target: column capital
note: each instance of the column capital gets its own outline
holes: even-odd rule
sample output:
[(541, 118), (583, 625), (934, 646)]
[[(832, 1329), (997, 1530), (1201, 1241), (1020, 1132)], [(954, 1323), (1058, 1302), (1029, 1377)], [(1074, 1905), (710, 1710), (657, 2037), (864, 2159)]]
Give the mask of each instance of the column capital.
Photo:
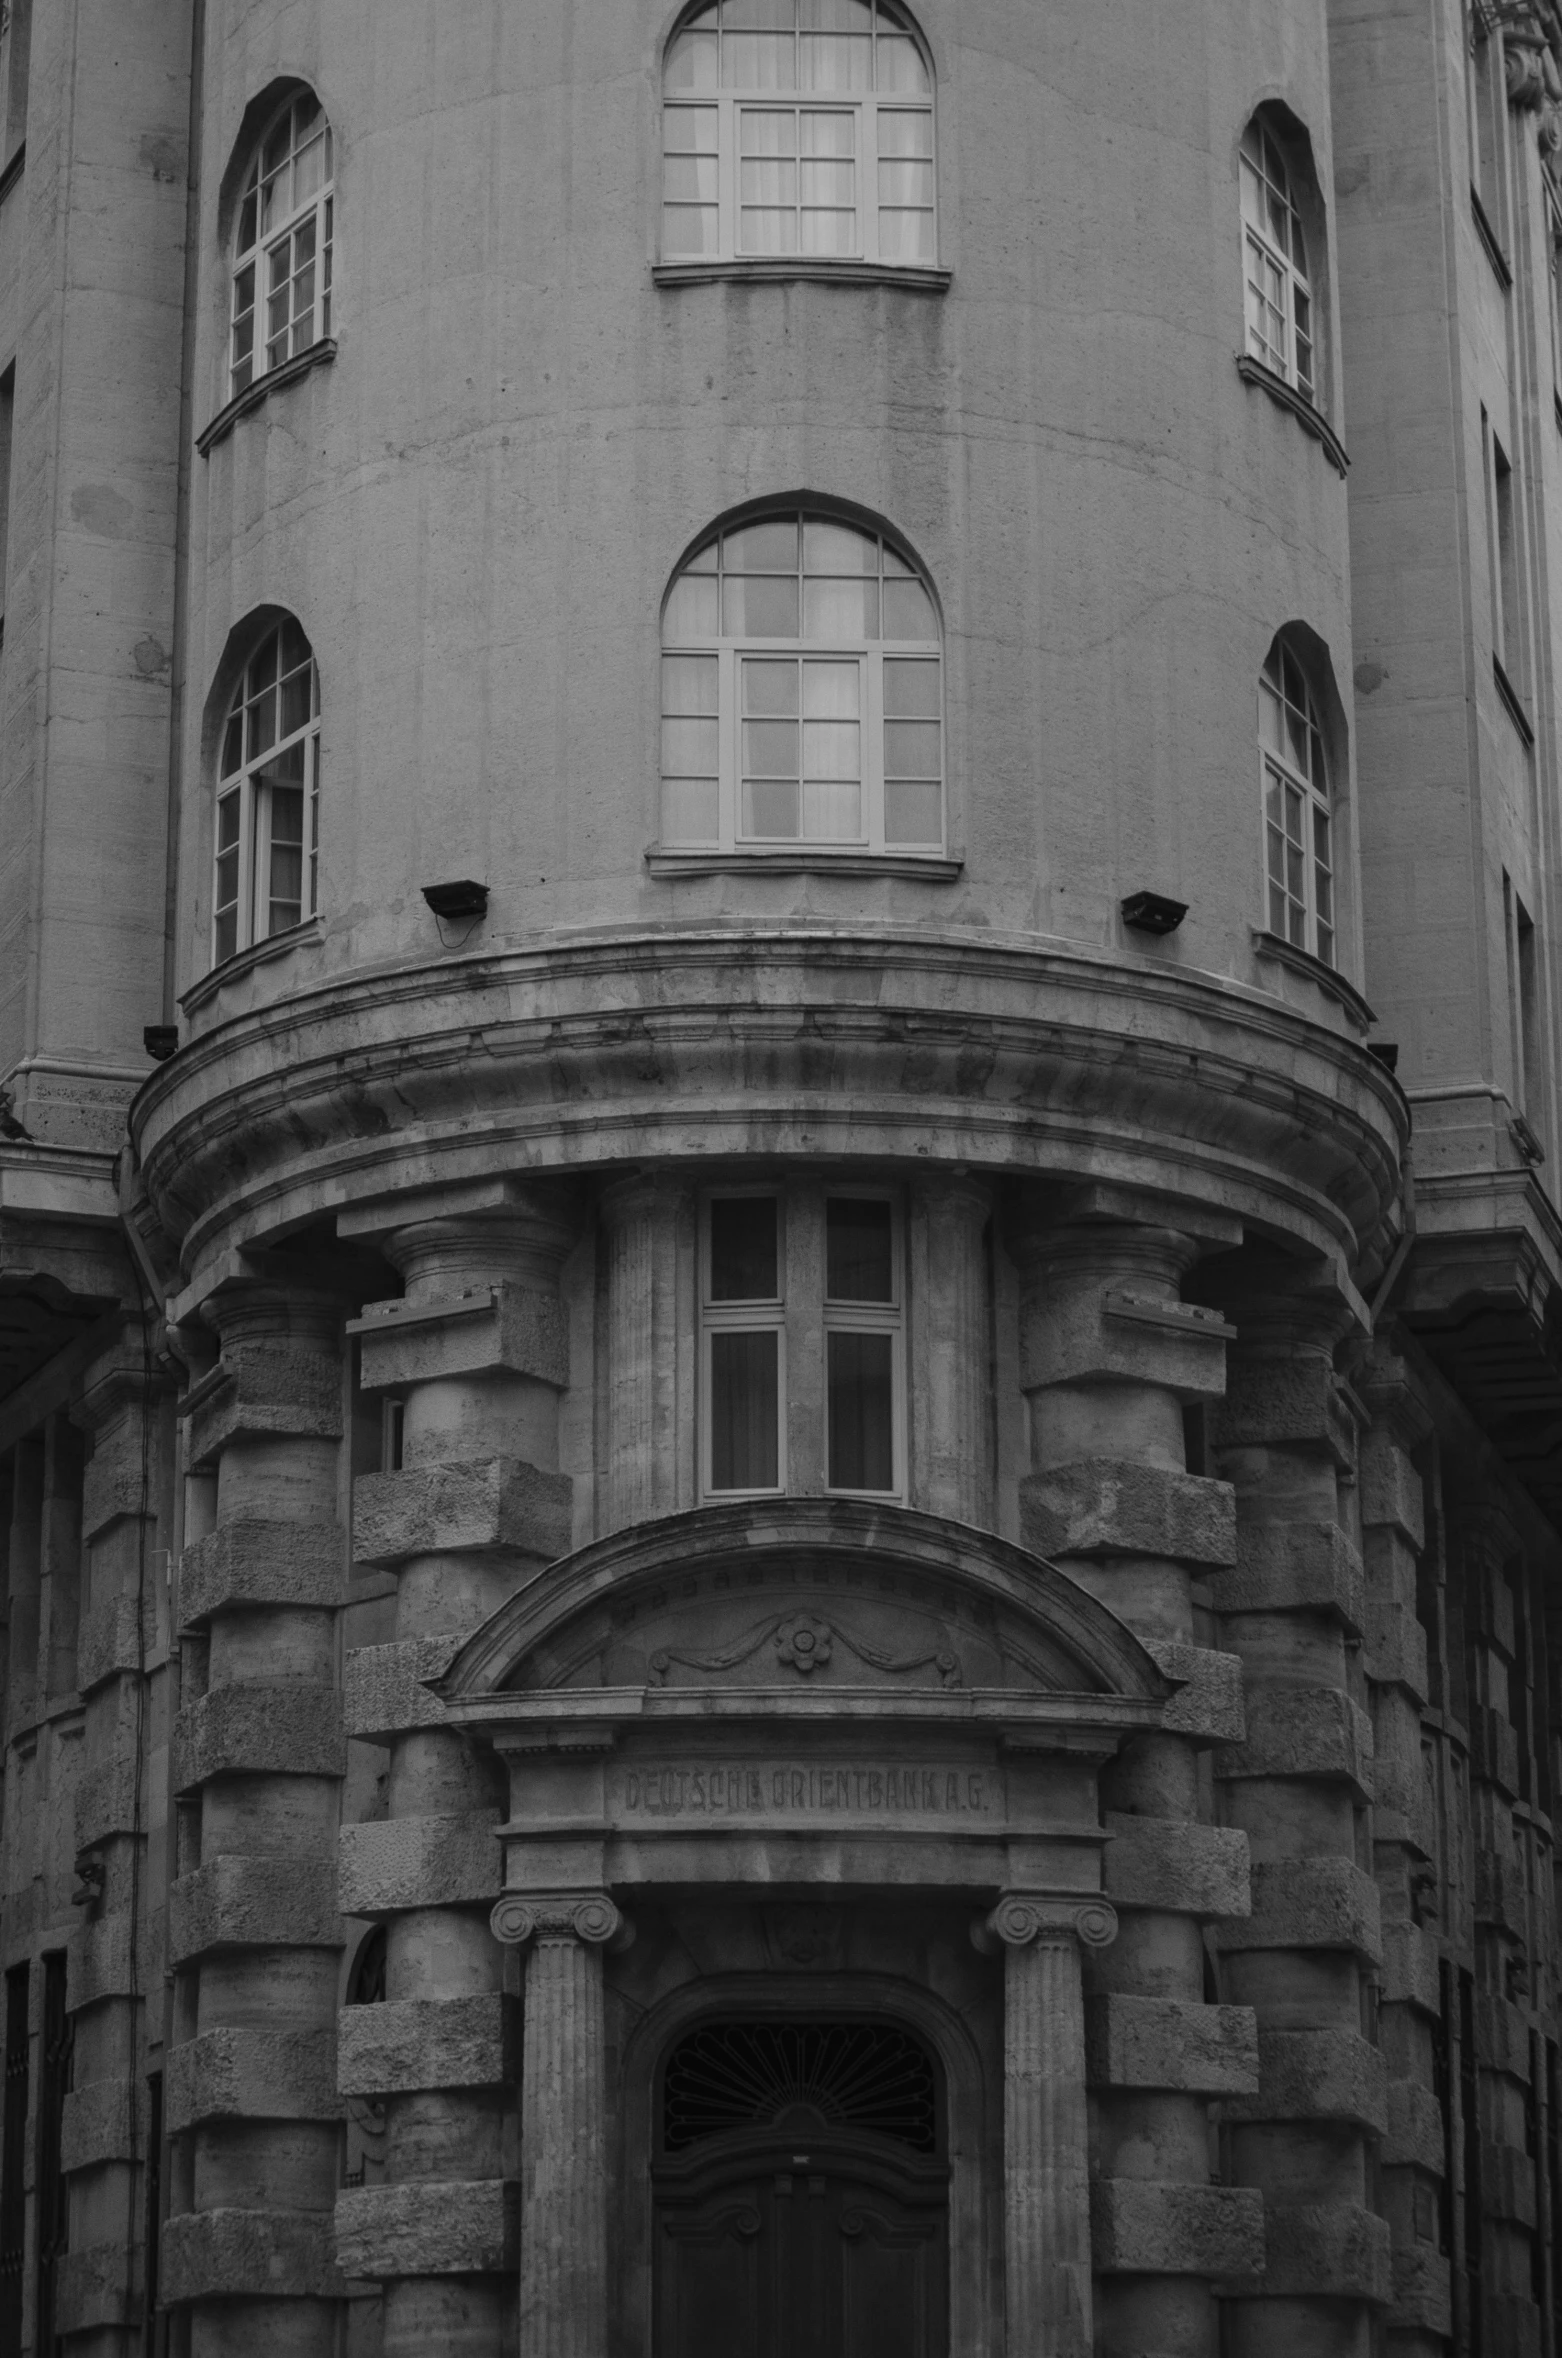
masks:
[(495, 1905), (489, 1922), (495, 1935), (502, 1943), (519, 1946), (534, 1939), (541, 1942), (575, 1941), (619, 1951), (631, 1945), (635, 1930), (608, 1894), (598, 1892), (508, 1894)]
[(1082, 1948), (1099, 1949), (1110, 1945), (1118, 1933), (1117, 1913), (1109, 1901), (1099, 1896), (1059, 1896), (1013, 1891), (1004, 1893), (996, 1906), (987, 1916), (976, 1919), (971, 1928), (972, 1944), (985, 1954), (995, 1954), (1002, 1948), (1021, 1948), (1037, 1942), (1077, 1941)]

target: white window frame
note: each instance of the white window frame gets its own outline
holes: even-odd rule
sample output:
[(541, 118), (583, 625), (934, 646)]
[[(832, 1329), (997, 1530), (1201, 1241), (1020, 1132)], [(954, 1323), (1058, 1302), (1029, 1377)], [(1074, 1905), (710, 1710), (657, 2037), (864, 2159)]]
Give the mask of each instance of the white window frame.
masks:
[[(252, 674), (271, 641), (278, 641), (278, 666), (283, 621), (265, 632), (247, 660), (228, 708), (219, 748), (213, 824), (212, 955), (214, 966), (313, 917), (318, 907), (320, 693), (317, 661), (305, 636), (310, 676), (310, 712), (306, 722), (252, 754), (244, 741), (239, 766), (224, 773), (222, 767), (236, 715), (247, 741)], [(271, 923), (274, 783), (265, 772), (296, 746), (303, 746), (302, 780), (286, 782), (285, 790), (302, 793), (299, 915), (276, 927)], [(236, 853), (234, 896), (224, 896), (223, 862)], [(222, 923), (231, 910), (234, 917), (234, 941), (224, 947)], [(225, 817), (232, 807), (235, 833), (231, 840), (225, 832)], [(279, 694), (281, 678), (269, 693)], [(295, 677), (301, 665), (285, 676)]]
[[(228, 395), (233, 398), (331, 336), (333, 299), (334, 164), (332, 125), (311, 92), (294, 90), (268, 120), (256, 143), (235, 219), (228, 344)], [(312, 218), (314, 226), (309, 306), (294, 313), (293, 296), (302, 272), (293, 267), (296, 239)], [(317, 140), (324, 142), (320, 183), (302, 198), (293, 197), (292, 184), (297, 162)], [(276, 260), (286, 252), (288, 309), (281, 331), (273, 330), (269, 311), (276, 292), (269, 283)], [(264, 190), (282, 174), (288, 175), (287, 202), (264, 223)], [(287, 151), (268, 174), (264, 170), (267, 146), (282, 123), (288, 124)], [(296, 115), (307, 104), (316, 109), (300, 131)]]
[[(1244, 315), (1247, 352), (1321, 411), (1320, 354), (1313, 276), (1275, 242), (1269, 221), (1255, 203), (1252, 184), (1257, 180), (1281, 200), (1305, 255), (1310, 240), (1296, 197), (1295, 178), (1274, 130), (1257, 114), (1244, 129), (1238, 162), (1243, 233)], [(1280, 280), (1280, 304), (1273, 302), (1269, 273)], [(1299, 356), (1299, 342), (1306, 341), (1309, 359), (1305, 374)], [(1267, 324), (1273, 316), (1280, 320), (1278, 345)], [(1250, 141), (1258, 147), (1257, 161), (1249, 152)], [(1298, 324), (1305, 305), (1305, 330)]]
[[(700, 1321), (699, 1377), (700, 1485), (703, 1496), (713, 1501), (784, 1495), (787, 1489), (788, 1451), (787, 1343), (788, 1201), (784, 1185), (772, 1183), (714, 1187), (701, 1198), (699, 1223)], [(773, 1332), (777, 1338), (777, 1484), (767, 1487), (717, 1489), (714, 1484), (712, 1338), (718, 1333)], [(744, 1301), (713, 1301), (711, 1276), (712, 1204), (739, 1199), (774, 1201), (776, 1213), (777, 1289), (776, 1296)]]
[[(868, 90), (859, 92), (812, 91), (741, 86), (673, 89), (663, 76), (661, 125), (663, 182), (658, 244), (662, 263), (678, 267), (728, 263), (761, 263), (774, 268), (828, 269), (831, 264), (859, 263), (894, 270), (938, 270), (938, 146), (933, 68), (925, 44), (903, 15), (896, 36), (914, 42), (928, 82), (925, 91)], [(856, 239), (850, 250), (815, 253), (748, 246), (744, 241), (741, 176), (743, 115), (758, 112), (851, 116), (856, 126), (853, 148)], [(669, 206), (695, 206), (702, 200), (669, 197), (667, 158), (692, 154), (711, 155), (710, 147), (671, 149), (668, 144), (669, 110), (708, 107), (716, 118), (717, 243), (714, 250), (677, 248), (669, 244)], [(930, 207), (885, 205), (880, 201), (880, 166), (921, 161), (928, 164), (932, 198)], [(931, 212), (931, 253), (912, 255), (885, 252), (882, 215), (905, 210)], [(928, 154), (920, 158), (881, 150), (880, 115), (925, 114), (929, 125)], [(672, 38), (690, 29), (687, 17)], [(795, 209), (803, 210), (800, 186)]]
[[(1263, 667), (1259, 691), (1260, 816), (1266, 930), (1337, 971), (1339, 937), (1337, 831), (1327, 743), (1311, 678), (1296, 652), (1282, 639), (1276, 641)], [(1305, 689), (1305, 723), (1317, 743), (1324, 774), (1323, 788), (1285, 752), (1269, 743), (1264, 724), (1264, 699), (1267, 694), (1301, 712), (1285, 690), (1285, 668), (1289, 661)], [(1289, 874), (1275, 875), (1276, 830), (1270, 810), (1271, 789), (1279, 791), (1285, 809), (1287, 796), (1300, 798), (1305, 819), (1301, 898), (1291, 892)], [(1329, 915), (1319, 917), (1319, 865), (1328, 883)], [(1317, 822), (1321, 817), (1328, 857), (1324, 864), (1317, 859)], [(1283, 922), (1276, 922), (1275, 893), (1284, 896)], [(1301, 910), (1302, 939), (1297, 941), (1293, 911)], [(1282, 847), (1290, 841), (1287, 830), (1279, 830)], [(1270, 678), (1271, 666), (1278, 666), (1279, 681)]]
[[(718, 687), (718, 827), (714, 837), (674, 836), (668, 830), (664, 806), (658, 817), (658, 847), (666, 851), (762, 856), (784, 851), (820, 860), (856, 855), (935, 860), (945, 858), (948, 835), (948, 750), (942, 634), (928, 640), (766, 638), (728, 635), (722, 626), (715, 637), (668, 636), (664, 620), (661, 656), (716, 657)], [(749, 835), (742, 830), (742, 663), (764, 658), (822, 662), (853, 662), (858, 666), (861, 767), (861, 830), (855, 837)], [(885, 752), (884, 661), (937, 662), (940, 830), (937, 839), (887, 841), (885, 827)], [(906, 566), (927, 597), (937, 625), (939, 608), (928, 577), (894, 541), (880, 531), (876, 536)], [(810, 520), (832, 525), (844, 521), (829, 514), (790, 510), (750, 519), (750, 524), (796, 520), (800, 531)], [(699, 557), (724, 537), (718, 532), (701, 543), (675, 574), (663, 609)], [(724, 625), (723, 570), (703, 575), (717, 583), (718, 625)], [(806, 576), (800, 554), (798, 576), (800, 601)], [(661, 777), (680, 776), (662, 764)], [(851, 526), (869, 535), (869, 526)]]

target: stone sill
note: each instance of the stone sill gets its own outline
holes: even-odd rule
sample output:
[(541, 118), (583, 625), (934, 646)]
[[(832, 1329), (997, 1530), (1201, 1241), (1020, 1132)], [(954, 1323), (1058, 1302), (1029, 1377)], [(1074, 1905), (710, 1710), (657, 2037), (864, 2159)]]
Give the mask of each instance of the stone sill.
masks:
[(654, 284), (665, 287), (724, 282), (759, 284), (804, 281), (850, 285), (886, 285), (926, 293), (943, 293), (953, 280), (949, 268), (787, 256), (774, 258), (698, 259), (653, 264), (651, 274)]
[(267, 400), (272, 392), (301, 377), (317, 366), (334, 360), (338, 348), (335, 338), (324, 338), (283, 364), (255, 379), (219, 411), (196, 438), (196, 449), (203, 456), (229, 434), (237, 421)]
[(891, 876), (935, 883), (955, 882), (963, 875), (964, 861), (960, 855), (947, 856), (861, 852), (831, 852), (811, 847), (796, 851), (719, 852), (647, 850), (644, 860), (652, 876), (675, 879), (711, 874), (763, 874), (832, 873), (857, 876)]
[(317, 915), (238, 951), (187, 989), (178, 1000), (179, 1009), (188, 1016), (196, 1013), (210, 1002), (224, 987), (260, 965), (285, 955), (305, 943), (320, 940), (321, 922)]
[(1297, 389), (1251, 354), (1243, 353), (1236, 356), (1237, 371), (1245, 383), (1261, 387), (1279, 405), (1296, 417), (1306, 432), (1319, 442), (1343, 480), (1348, 472), (1349, 459), (1341, 443), (1321, 411)]
[(1535, 733), (1521, 698), (1495, 651), (1493, 657), (1493, 674), (1500, 698), (1507, 713), (1527, 749), (1534, 749)]
[(1376, 1015), (1364, 998), (1339, 972), (1314, 955), (1304, 951), (1267, 930), (1255, 927), (1252, 931), (1253, 946), (1259, 957), (1271, 959), (1310, 979), (1339, 1004), (1353, 1024), (1364, 1032), (1377, 1022)]

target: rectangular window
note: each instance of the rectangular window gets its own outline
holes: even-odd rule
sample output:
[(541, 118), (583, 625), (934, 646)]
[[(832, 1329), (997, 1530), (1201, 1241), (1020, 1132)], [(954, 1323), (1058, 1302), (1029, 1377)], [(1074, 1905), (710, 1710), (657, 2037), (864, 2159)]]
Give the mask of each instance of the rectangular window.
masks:
[(67, 1958), (62, 1950), (43, 1955), (43, 2009), (35, 2169), (37, 2216), (36, 2313), (35, 2350), (52, 2353), (56, 2348), (57, 2289), (59, 2264), (69, 2245), (68, 2194), (62, 2163), (63, 2104), (72, 2084), (73, 2026), (67, 2007)]
[(825, 1337), (827, 1409), (827, 1481), (829, 1489), (891, 1495), (901, 1489), (901, 1318), (897, 1221), (893, 1204), (882, 1198), (831, 1195), (826, 1201)]
[(1502, 251), (1508, 244), (1503, 171), (1507, 116), (1506, 76), (1501, 33), (1493, 21), (1483, 0), (1472, 0), (1467, 19), (1467, 105), (1472, 190), (1487, 229)]
[(1493, 436), (1491, 446), (1494, 514), (1496, 530), (1497, 613), (1496, 653), (1511, 681), (1519, 685), (1522, 649), (1520, 585), (1514, 479), (1510, 462), (1500, 442)]
[(1546, 204), (1547, 244), (1546, 249), (1550, 337), (1553, 368), (1553, 388), (1559, 422), (1562, 422), (1562, 204), (1548, 177), (1543, 176)]
[(712, 1493), (775, 1492), (784, 1485), (784, 1270), (780, 1198), (772, 1193), (713, 1197), (707, 1206), (704, 1293), (706, 1425), (706, 1489)]
[(27, 2125), (29, 2110), (29, 1966), (24, 1962), (6, 1973), (3, 2122), (0, 2127), (0, 2348), (14, 2352), (21, 2349), (25, 2283)]
[(25, 138), (28, 108), (32, 0), (0, 0), (0, 162), (7, 161)]

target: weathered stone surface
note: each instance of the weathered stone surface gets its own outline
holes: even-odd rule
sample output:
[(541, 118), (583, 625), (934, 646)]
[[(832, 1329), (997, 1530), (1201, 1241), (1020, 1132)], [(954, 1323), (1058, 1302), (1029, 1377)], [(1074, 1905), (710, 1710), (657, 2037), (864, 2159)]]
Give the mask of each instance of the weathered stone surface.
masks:
[(239, 1772), (335, 1777), (345, 1773), (347, 1755), (337, 1688), (294, 1680), (232, 1683), (210, 1689), (178, 1713), (174, 1737), (175, 1790), (189, 1791), (215, 1775)]
[(334, 1608), (342, 1599), (345, 1569), (345, 1533), (337, 1522), (273, 1522), (237, 1517), (186, 1547), (180, 1560), (178, 1586), (180, 1624), (188, 1629), (202, 1626), (213, 1614), (228, 1608), (270, 1606)]
[(103, 2163), (131, 2158), (145, 2152), (146, 2106), (142, 2088), (122, 2080), (97, 2080), (68, 2091), (62, 2107), (60, 2148), (62, 2169), (68, 2174)]
[(61, 2334), (85, 2333), (94, 2329), (126, 2325), (140, 2315), (139, 2289), (127, 2277), (126, 2256), (121, 2243), (99, 2243), (65, 2252), (56, 2263), (55, 2295), (57, 2328)]
[(207, 2297), (333, 2297), (345, 2290), (335, 2260), (333, 2228), (330, 2214), (220, 2208), (170, 2217), (165, 2224), (161, 2256), (162, 2298), (172, 2306)]
[(339, 2196), (336, 2209), (336, 2246), (341, 2268), (350, 2277), (392, 2279), (416, 2275), (510, 2272), (518, 2263), (518, 2188), (509, 2181), (415, 2183), (350, 2190)]
[(496, 2085), (514, 2080), (519, 2070), (519, 2001), (496, 1993), (443, 2000), (406, 2000), (343, 2008), (339, 2018), (338, 2085), (344, 2095), (373, 2096), (414, 2090)]
[(1383, 2002), (1411, 2004), (1427, 2015), (1436, 2016), (1440, 2010), (1438, 1950), (1434, 1937), (1408, 1922), (1395, 1922), (1382, 1926), (1383, 1954), (1382, 1994)]
[(311, 1859), (223, 1856), (174, 1881), (170, 1894), (170, 1960), (181, 1964), (218, 1948), (255, 1946), (338, 1946), (342, 1940), (333, 1878), (328, 1863)]
[(508, 1282), (484, 1289), (482, 1304), (450, 1300), (446, 1316), (430, 1317), (425, 1309), (409, 1318), (400, 1302), (367, 1305), (359, 1337), (361, 1381), (365, 1390), (396, 1387), (463, 1374), (498, 1372), (534, 1377), (563, 1390), (569, 1382), (567, 1318), (556, 1293)]
[(1444, 2125), (1440, 2106), (1432, 2089), (1412, 2081), (1393, 2077), (1387, 2083), (1387, 2126), (1379, 2157), (1384, 2167), (1413, 2166), (1442, 2177), (1445, 2164)]
[(1384, 1434), (1371, 1434), (1363, 1447), (1359, 1475), (1359, 1501), (1363, 1526), (1390, 1526), (1400, 1533), (1415, 1551), (1425, 1544), (1425, 1511), (1421, 1478), (1412, 1460)]
[(1247, 1835), (1239, 1830), (1206, 1826), (1182, 1820), (1156, 1819), (1107, 1811), (1103, 1819), (1110, 1838), (1104, 1854), (1103, 1887), (1117, 1906), (1174, 1910), (1225, 1918), (1247, 1912), (1249, 1855)]
[(144, 1991), (162, 1971), (153, 1926), (144, 1924), (136, 1960), (132, 1961), (129, 1911), (119, 1909), (82, 1923), (69, 1940), (68, 1988), (72, 2007), (86, 2006), (108, 1997), (127, 1996)]
[(1329, 2119), (1353, 2123), (1379, 2134), (1387, 2124), (1387, 2085), (1385, 2061), (1380, 2051), (1358, 2035), (1340, 2028), (1293, 2031), (1261, 2030), (1258, 2035), (1260, 2083), (1256, 2093), (1235, 2099), (1228, 2107), (1229, 2118), (1243, 2120)]
[(1206, 1741), (1241, 1742), (1246, 1726), (1242, 1664), (1237, 1656), (1198, 1646), (1148, 1638), (1145, 1645), (1167, 1677), (1178, 1682), (1178, 1690), (1165, 1709), (1164, 1729)]
[(236, 2026), (214, 2029), (168, 2049), (166, 2057), (165, 2105), (168, 2130), (178, 2131), (208, 2118), (323, 2120), (339, 2118), (343, 2109), (335, 2085), (334, 2042), (329, 2030), (268, 2030)]
[(568, 1476), (547, 1471), (523, 1460), (498, 1459), (441, 1464), (358, 1478), (354, 1493), (354, 1554), (359, 1563), (391, 1566), (417, 1554), (491, 1548), (506, 1549), (549, 1560), (567, 1552), (572, 1538), (572, 1484)]
[(342, 1427), (341, 1371), (336, 1358), (280, 1338), (227, 1344), (221, 1363), (189, 1396), (190, 1463), (197, 1472), (212, 1467), (229, 1441), (244, 1438), (340, 1438)]
[(1174, 2090), (1235, 2097), (1258, 2089), (1259, 2059), (1256, 2020), (1252, 2009), (1110, 1993), (1086, 2000), (1087, 2064), (1093, 2086)]
[(1523, 1861), (1510, 1851), (1493, 1849), (1478, 1842), (1475, 1847), (1475, 1921), (1490, 1924), (1522, 1938), (1526, 1932), (1528, 1917), (1528, 1896)]
[(1216, 1777), (1227, 1780), (1303, 1777), (1342, 1781), (1363, 1803), (1372, 1799), (1374, 1738), (1371, 1721), (1346, 1693), (1337, 1688), (1264, 1687), (1248, 1695), (1246, 1740), (1217, 1751), (1214, 1764)]
[(1349, 2204), (1283, 2206), (1271, 2200), (1266, 2203), (1267, 2260), (1257, 2290), (1268, 2299), (1304, 2296), (1357, 2299), (1386, 2305), (1392, 2297), (1391, 2232), (1388, 2221), (1363, 2208)]
[(1024, 1480), (1020, 1486), (1021, 1527), (1024, 1543), (1046, 1556), (1111, 1555), (1160, 1556), (1200, 1566), (1229, 1565), (1235, 1558), (1234, 1492), (1224, 1483), (1136, 1462), (1102, 1458), (1061, 1466)]
[(1225, 2277), (1255, 2274), (1263, 2268), (1265, 2248), (1264, 2198), (1252, 2189), (1108, 2178), (1091, 2184), (1092, 2260), (1098, 2273), (1146, 2273)]
[(396, 1818), (343, 1827), (340, 1836), (339, 1904), (344, 1914), (367, 1916), (400, 1910), (496, 1899), (503, 1867), (496, 1832), (501, 1821), (497, 1810), (450, 1816)]
[(1127, 1381), (1156, 1385), (1190, 1402), (1219, 1396), (1225, 1385), (1226, 1323), (1212, 1312), (1183, 1304), (1173, 1295), (1131, 1286), (1105, 1284), (1070, 1293), (1051, 1305), (1048, 1317), (1022, 1323), (1020, 1381), (1026, 1391), (1063, 1383)]
[(84, 1468), (82, 1480), (82, 1533), (84, 1541), (97, 1541), (117, 1518), (138, 1516), (149, 1511), (145, 1488), (147, 1471), (138, 1417), (120, 1420), (110, 1431), (100, 1434)]
[(1425, 1705), (1429, 1691), (1427, 1640), (1412, 1607), (1394, 1601), (1369, 1599), (1366, 1610), (1364, 1636), (1364, 1667), (1367, 1677), (1377, 1685), (1395, 1685), (1408, 1691), (1418, 1705)]
[(1395, 2245), (1392, 2256), (1392, 2302), (1388, 2322), (1391, 2331), (1417, 2331), (1447, 2340), (1452, 2337), (1451, 2260), (1424, 2241)]
[(1532, 2230), (1538, 2223), (1536, 2166), (1528, 2154), (1498, 2138), (1481, 2137), (1481, 2193), (1483, 2214), (1489, 2218), (1515, 2223)]
[(1354, 1456), (1354, 1427), (1342, 1401), (1332, 1365), (1326, 1353), (1301, 1347), (1282, 1354), (1238, 1352), (1229, 1363), (1226, 1396), (1210, 1411), (1212, 1440), (1217, 1448), (1311, 1444), (1328, 1449), (1344, 1465)]
[(82, 1616), (78, 1637), (77, 1672), (78, 1689), (85, 1697), (116, 1673), (136, 1673), (156, 1646), (155, 1599), (149, 1594), (143, 1602), (139, 1647), (137, 1631), (137, 1607), (135, 1595), (112, 1594), (92, 1601)]
[(1222, 1615), (1300, 1610), (1333, 1614), (1353, 1636), (1361, 1634), (1365, 1618), (1365, 1582), (1361, 1558), (1339, 1526), (1318, 1522), (1244, 1522), (1237, 1526), (1234, 1568), (1217, 1572), (1211, 1580), (1211, 1601)]
[(428, 1637), (349, 1649), (344, 1664), (343, 1707), (347, 1733), (353, 1737), (383, 1741), (396, 1734), (445, 1723), (444, 1707), (423, 1682), (439, 1677), (459, 1650), (465, 1632), (448, 1636)]
[(77, 1783), (74, 1803), (75, 1837), (77, 1850), (103, 1842), (114, 1835), (133, 1835), (144, 1831), (148, 1810), (145, 1766), (138, 1764), (132, 1747), (133, 1729), (117, 1729), (120, 1747), (117, 1753), (84, 1766)]
[(1285, 1859), (1252, 1867), (1251, 1917), (1223, 1923), (1218, 1929), (1218, 1941), (1225, 1950), (1343, 1948), (1376, 1965), (1381, 1955), (1380, 1899), (1376, 1884), (1344, 1858)]

